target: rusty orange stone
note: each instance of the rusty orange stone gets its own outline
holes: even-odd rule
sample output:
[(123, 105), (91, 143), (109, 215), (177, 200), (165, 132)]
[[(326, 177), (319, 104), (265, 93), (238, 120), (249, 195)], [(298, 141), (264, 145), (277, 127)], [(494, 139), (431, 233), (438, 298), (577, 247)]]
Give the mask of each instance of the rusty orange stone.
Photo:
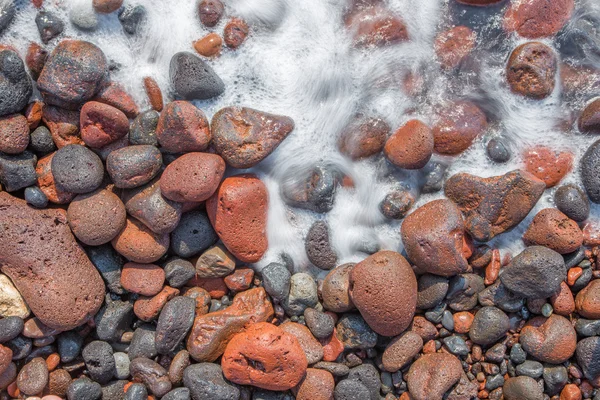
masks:
[(556, 151), (544, 146), (537, 146), (527, 150), (523, 153), (523, 157), (527, 171), (534, 175), (545, 182), (547, 187), (552, 187), (559, 183), (565, 175), (571, 171), (574, 157), (572, 153), (567, 151)]

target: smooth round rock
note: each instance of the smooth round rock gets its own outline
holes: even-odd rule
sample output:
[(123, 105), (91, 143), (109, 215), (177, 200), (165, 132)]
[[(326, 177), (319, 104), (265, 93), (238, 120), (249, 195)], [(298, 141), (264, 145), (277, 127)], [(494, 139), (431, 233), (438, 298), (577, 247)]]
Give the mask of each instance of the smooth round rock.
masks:
[(404, 218), (415, 202), (415, 197), (410, 191), (403, 188), (397, 188), (399, 189), (394, 189), (386, 195), (379, 205), (379, 208), (382, 214), (387, 218), (397, 220)]
[(377, 343), (378, 336), (369, 326), (360, 314), (347, 313), (343, 315), (338, 321), (336, 327), (337, 337), (343, 344), (345, 350), (364, 349), (374, 348)]
[(0, 151), (1, 151), (7, 154), (18, 154), (26, 150), (30, 140), (29, 135), (29, 127), (26, 118), (20, 114), (11, 114), (11, 115), (0, 117)]
[(29, 363), (25, 364), (19, 373), (16, 380), (17, 386), (21, 393), (31, 396), (41, 393), (48, 382), (48, 369), (45, 361), (42, 357), (37, 357), (30, 361)]
[(339, 173), (332, 168), (322, 165), (315, 165), (312, 168), (300, 171), (296, 168), (289, 168), (285, 173), (281, 185), (281, 195), (284, 201), (290, 206), (310, 210), (319, 213), (325, 213), (330, 211), (333, 207), (335, 196), (339, 183)]
[(104, 175), (104, 167), (100, 158), (90, 150), (85, 147), (80, 145), (73, 144), (60, 148), (54, 155), (51, 162), (51, 169), (57, 186), (63, 190), (69, 192), (81, 194), (88, 193), (98, 188), (102, 182)]
[(17, 316), (8, 316), (0, 319), (0, 343), (4, 343), (9, 341), (13, 339), (19, 335), (23, 329), (24, 325), (23, 319)]
[(554, 195), (554, 200), (557, 208), (569, 218), (577, 222), (583, 222), (588, 218), (590, 211), (590, 206), (588, 198), (582, 190), (577, 186), (570, 184), (559, 186)]
[(383, 119), (376, 117), (369, 117), (359, 114), (343, 129), (338, 140), (338, 147), (340, 152), (353, 160), (357, 160), (370, 157), (381, 152), (384, 147), (387, 138), (391, 130), (389, 126)]
[(503, 392), (505, 400), (541, 400), (544, 398), (542, 389), (533, 378), (526, 376), (519, 376), (507, 379), (503, 386)]
[(435, 40), (434, 47), (437, 56), (443, 69), (451, 69), (459, 67), (464, 59), (469, 55), (475, 46), (477, 37), (474, 31), (465, 26), (455, 26), (438, 34)]
[(319, 339), (325, 339), (333, 333), (335, 322), (332, 316), (323, 312), (316, 310), (312, 308), (307, 308), (303, 314), (305, 319), (306, 325), (314, 336)]
[(48, 204), (48, 198), (40, 188), (35, 186), (33, 186), (25, 189), (24, 193), (24, 197), (27, 203), (37, 208), (45, 208)]
[(207, 57), (213, 57), (219, 55), (223, 44), (223, 40), (219, 34), (213, 32), (208, 34), (202, 38), (193, 42), (194, 49), (201, 55)]
[(387, 345), (383, 353), (382, 360), (383, 368), (389, 372), (395, 372), (399, 370), (409, 363), (420, 352), (423, 347), (423, 339), (416, 333), (412, 331), (408, 331), (395, 338)]
[(124, 227), (126, 222), (126, 212), (125, 207), (120, 199), (112, 191), (106, 190), (98, 190), (91, 193), (79, 195), (70, 203), (67, 212), (67, 216), (70, 228), (79, 240), (88, 245), (96, 246), (110, 242)]
[(140, 294), (146, 296), (152, 296), (157, 294), (162, 289), (165, 277), (164, 270), (158, 266), (153, 264), (142, 264), (131, 262), (124, 265), (121, 275), (121, 283), (123, 288), (131, 292)]
[(371, 328), (376, 332), (385, 336), (395, 336), (404, 331), (410, 324), (416, 308), (417, 292), (417, 282), (414, 274), (407, 261), (400, 254), (390, 251), (380, 251), (355, 265), (350, 274), (350, 294), (352, 301)]
[(224, 11), (224, 7), (223, 3), (219, 0), (201, 0), (198, 4), (198, 12), (200, 20), (205, 26), (210, 27), (214, 27), (219, 21), (222, 16)]
[(521, 296), (529, 298), (546, 298), (552, 296), (560, 290), (560, 284), (566, 277), (566, 270), (563, 258), (556, 251), (540, 246), (532, 246), (527, 248), (513, 258), (509, 265), (503, 268), (500, 275), (500, 279), (504, 286), (513, 292)]
[(30, 138), (30, 146), (32, 150), (42, 155), (47, 154), (56, 150), (56, 146), (52, 140), (52, 136), (48, 128), (44, 126), (39, 126), (31, 133)]
[(128, 146), (114, 151), (110, 153), (106, 160), (106, 168), (110, 176), (116, 187), (126, 189), (138, 187), (151, 181), (158, 173), (162, 165), (162, 156), (160, 152), (156, 147), (149, 145), (136, 145), (134, 146)]
[(291, 274), (285, 265), (277, 263), (270, 263), (261, 270), (260, 273), (262, 277), (264, 288), (269, 295), (275, 299), (281, 301), (288, 297), (289, 295), (291, 283)]
[(198, 202), (206, 200), (213, 195), (222, 180), (225, 169), (225, 163), (221, 157), (215, 154), (203, 153), (188, 153), (178, 158), (167, 166), (162, 175), (160, 181), (161, 192), (166, 197), (174, 201), (183, 202)]
[(287, 390), (297, 385), (305, 375), (308, 363), (301, 347), (296, 338), (273, 325), (266, 323), (257, 323), (252, 325), (244, 332), (233, 337), (226, 348), (221, 362), (225, 377), (232, 382), (243, 385), (250, 385), (270, 390)]
[(445, 393), (459, 380), (463, 372), (461, 363), (458, 358), (452, 355), (443, 353), (434, 353), (430, 354), (425, 354), (412, 364), (406, 377), (409, 391), (414, 400), (428, 400), (434, 398), (442, 398)]
[(521, 335), (519, 340), (525, 351), (540, 361), (555, 364), (560, 364), (572, 357), (575, 352), (577, 341), (577, 334), (570, 321), (562, 316), (554, 314), (548, 318), (540, 317), (536, 317), (528, 321), (521, 331)]
[(125, 227), (111, 242), (116, 251), (133, 262), (140, 263), (151, 263), (156, 261), (162, 257), (168, 250), (170, 242), (168, 234), (159, 235), (153, 232), (140, 222), (128, 217)]
[(86, 145), (92, 148), (101, 148), (125, 136), (129, 131), (129, 121), (126, 115), (119, 109), (109, 105), (95, 101), (91, 101), (84, 104), (80, 112), (80, 124), (81, 136)]
[(585, 106), (580, 115), (578, 121), (578, 127), (581, 132), (586, 133), (590, 133), (595, 134), (600, 133), (600, 98), (595, 98), (588, 102)]
[(112, 347), (107, 342), (101, 341), (94, 341), (85, 346), (82, 352), (83, 359), (89, 372), (91, 378), (95, 381), (101, 383), (106, 383), (112, 379), (115, 371), (115, 361)]
[(169, 70), (170, 80), (177, 95), (182, 98), (188, 100), (196, 99), (201, 100), (209, 99), (221, 95), (225, 90), (225, 86), (223, 82), (210, 65), (190, 52), (179, 52), (174, 55), (171, 60)]
[(448, 291), (448, 279), (439, 275), (425, 274), (418, 278), (417, 309), (428, 309), (437, 306), (445, 297)]
[(555, 208), (547, 208), (540, 211), (536, 214), (527, 230), (522, 237), (527, 246), (537, 245), (549, 248), (561, 254), (567, 254), (575, 251), (583, 244), (583, 235), (577, 223)]
[(221, 367), (217, 364), (209, 363), (200, 363), (189, 366), (185, 369), (183, 375), (183, 382), (186, 388), (188, 388), (191, 394), (193, 399), (215, 399), (221, 400), (238, 399), (240, 396), (240, 390), (235, 386), (224, 379)]
[(475, 139), (487, 129), (487, 118), (483, 111), (476, 105), (472, 102), (463, 100), (446, 104), (437, 111), (438, 116), (436, 121), (432, 128), (434, 140), (434, 149), (436, 153), (452, 155), (461, 153), (469, 147)]
[[(173, 101), (166, 105), (160, 115), (156, 129), (156, 136), (158, 141), (163, 149), (171, 153), (192, 152), (200, 152), (207, 148), (212, 136), (208, 120), (204, 112), (189, 102), (185, 101)], [(198, 167), (206, 165), (207, 159), (196, 154), (188, 159), (191, 164), (199, 170), (198, 172), (204, 172)]]
[(97, 400), (101, 399), (102, 395), (102, 388), (100, 384), (86, 377), (84, 377), (72, 381), (67, 390), (67, 398), (70, 400)]
[(555, 77), (557, 69), (557, 57), (553, 50), (545, 44), (538, 42), (529, 42), (521, 45), (514, 49), (509, 58), (506, 69), (506, 74), (509, 85), (512, 92), (537, 100), (546, 98), (553, 92), (555, 84)]
[(315, 338), (309, 329), (305, 326), (295, 322), (287, 322), (279, 326), (282, 330), (294, 336), (298, 341), (306, 357), (308, 364), (313, 364), (322, 360), (324, 356), (324, 349), (320, 342)]
[(508, 317), (501, 309), (494, 307), (484, 307), (476, 312), (473, 322), (469, 331), (469, 338), (475, 343), (485, 346), (491, 345), (501, 339), (508, 331), (510, 327), (510, 322)]
[(511, 154), (507, 146), (502, 139), (496, 138), (492, 138), (488, 143), (486, 147), (487, 154), (490, 159), (498, 163), (504, 163), (510, 160)]
[(577, 362), (587, 379), (594, 380), (600, 376), (600, 337), (596, 336), (585, 338), (577, 342), (576, 353)]
[(217, 278), (224, 277), (231, 274), (235, 268), (235, 259), (223, 245), (216, 245), (205, 251), (198, 259), (195, 266), (196, 275), (201, 278)]
[(182, 215), (181, 219), (177, 227), (171, 234), (171, 250), (180, 257), (188, 258), (196, 255), (204, 251), (214, 244), (219, 239), (211, 224), (207, 216), (204, 212), (197, 210), (193, 210)]
[(249, 27), (247, 23), (242, 19), (238, 18), (232, 18), (225, 26), (223, 35), (225, 44), (230, 48), (234, 49), (240, 46), (245, 40), (249, 32)]
[(410, 120), (397, 130), (387, 141), (384, 148), (385, 154), (388, 160), (398, 167), (408, 169), (419, 169), (425, 166), (433, 154), (434, 144), (434, 137), (430, 128), (422, 122), (418, 120)]
[(520, 36), (530, 39), (542, 38), (554, 35), (561, 30), (571, 17), (574, 7), (574, 0), (554, 0), (550, 1), (540, 0), (528, 0), (521, 2), (511, 3), (507, 9), (504, 16), (504, 29), (508, 32), (517, 32)]
[(130, 373), (134, 381), (143, 383), (155, 397), (162, 397), (172, 389), (172, 383), (169, 381), (166, 369), (159, 364), (149, 359), (140, 357), (132, 360), (130, 364)]
[(118, 10), (123, 4), (123, 0), (93, 0), (92, 4), (96, 12), (106, 14), (111, 13)]

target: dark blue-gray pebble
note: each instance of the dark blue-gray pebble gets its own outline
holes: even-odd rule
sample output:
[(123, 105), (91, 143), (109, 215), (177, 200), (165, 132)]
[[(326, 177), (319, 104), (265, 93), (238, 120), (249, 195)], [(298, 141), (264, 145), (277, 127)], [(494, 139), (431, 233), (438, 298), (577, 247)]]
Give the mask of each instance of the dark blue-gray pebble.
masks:
[(96, 326), (96, 333), (99, 339), (105, 341), (118, 341), (126, 330), (129, 329), (134, 317), (133, 304), (127, 301), (114, 300), (116, 301), (108, 301), (96, 315), (94, 319)]
[(4, 190), (11, 192), (35, 185), (37, 181), (37, 177), (35, 169), (37, 162), (37, 158), (32, 152), (26, 151), (16, 155), (8, 155), (0, 152), (0, 182), (3, 186)]
[(115, 372), (115, 361), (113, 355), (113, 349), (107, 342), (96, 340), (85, 346), (82, 352), (82, 355), (90, 376), (95, 381), (101, 383), (106, 383), (111, 380)]
[(42, 155), (48, 154), (56, 149), (56, 147), (50, 132), (48, 128), (44, 126), (39, 126), (30, 134), (30, 149), (39, 154)]
[(9, 341), (15, 338), (22, 332), (24, 325), (24, 321), (20, 317), (14, 316), (11, 316), (0, 319), (0, 343), (4, 343)]
[(162, 400), (190, 400), (191, 398), (190, 390), (188, 388), (182, 387), (181, 388), (177, 388), (172, 390), (162, 397)]
[(155, 327), (149, 324), (145, 324), (135, 329), (129, 348), (128, 355), (130, 360), (140, 357), (149, 358), (154, 358), (158, 354), (155, 341)]
[(189, 297), (177, 296), (166, 303), (159, 316), (155, 336), (156, 350), (161, 354), (168, 354), (176, 350), (178, 346), (186, 336), (193, 324), (195, 314), (196, 300)]
[(182, 215), (179, 223), (175, 229), (171, 233), (171, 250), (177, 255), (184, 258), (188, 258), (196, 255), (202, 252), (217, 242), (218, 238), (207, 216), (204, 212), (197, 210), (193, 210)]
[(33, 344), (32, 340), (20, 335), (5, 343), (5, 345), (12, 350), (13, 355), (12, 356), (12, 361), (20, 360), (26, 358), (30, 354), (32, 350)]
[(165, 277), (170, 287), (179, 288), (185, 285), (188, 281), (194, 277), (196, 272), (194, 267), (191, 262), (180, 258), (172, 258), (165, 264), (163, 268), (165, 272)]
[(160, 114), (154, 110), (149, 110), (139, 114), (134, 120), (131, 126), (129, 137), (130, 144), (135, 145), (148, 145), (157, 146), (158, 144), (156, 133), (156, 129)]
[(24, 194), (25, 199), (27, 203), (36, 208), (45, 208), (48, 204), (48, 198), (40, 188), (36, 186), (32, 186), (25, 189)]
[(184, 386), (190, 390), (193, 399), (236, 400), (240, 397), (240, 390), (228, 382), (224, 379), (222, 369), (218, 364), (210, 363), (201, 363), (188, 366), (184, 371), (183, 378)]
[(119, 295), (125, 294), (126, 292), (122, 287), (120, 282), (121, 276), (121, 271), (124, 264), (124, 260), (114, 249), (109, 243), (101, 246), (92, 246), (86, 249), (87, 254), (93, 264), (100, 273), (106, 284), (110, 292)]
[(102, 396), (102, 389), (100, 384), (91, 380), (88, 378), (80, 378), (72, 381), (67, 390), (67, 396), (68, 400), (99, 400)]
[(75, 360), (80, 353), (83, 346), (83, 337), (75, 332), (70, 331), (60, 334), (57, 339), (58, 351), (62, 362), (67, 363)]
[(143, 384), (139, 383), (133, 383), (128, 389), (125, 395), (125, 400), (147, 400), (148, 394), (146, 387)]

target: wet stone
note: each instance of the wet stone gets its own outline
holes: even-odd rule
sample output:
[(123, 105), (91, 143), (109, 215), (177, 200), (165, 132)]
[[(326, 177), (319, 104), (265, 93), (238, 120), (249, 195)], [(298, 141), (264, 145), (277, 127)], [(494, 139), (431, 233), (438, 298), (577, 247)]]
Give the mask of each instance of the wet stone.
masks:
[(478, 294), (483, 291), (485, 286), (482, 278), (475, 274), (463, 274), (452, 277), (449, 282), (447, 297), (448, 306), (452, 309), (458, 311), (465, 311), (473, 309), (477, 304), (478, 298)]
[(571, 219), (578, 222), (582, 222), (588, 217), (590, 210), (589, 200), (580, 188), (571, 184), (560, 186), (556, 191), (554, 197), (555, 203), (557, 208)]
[(91, 377), (95, 381), (101, 383), (108, 383), (112, 378), (115, 371), (115, 361), (113, 355), (113, 349), (107, 342), (99, 341), (94, 341), (83, 348), (82, 355), (85, 363)]
[(225, 85), (221, 79), (209, 64), (193, 54), (188, 52), (179, 52), (172, 57), (169, 69), (170, 80), (177, 95), (182, 98), (188, 100), (198, 99), (200, 100), (209, 99), (221, 95), (225, 90)]
[(379, 209), (386, 218), (398, 220), (399, 219), (403, 219), (415, 202), (415, 197), (407, 190), (399, 189), (388, 193), (379, 205)]
[(284, 200), (290, 206), (314, 211), (318, 213), (325, 213), (329, 211), (333, 208), (334, 199), (338, 184), (338, 176), (332, 169), (322, 165), (318, 165), (300, 175), (296, 169), (292, 168), (286, 173), (281, 185), (281, 193)]
[(510, 292), (499, 279), (495, 283), (487, 287), (478, 294), (478, 300), (481, 305), (486, 306), (495, 306), (506, 312), (518, 312), (524, 305), (524, 300), (522, 297)]
[(443, 187), (444, 181), (444, 177), (447, 167), (446, 165), (438, 162), (432, 161), (425, 166), (423, 170), (424, 172), (424, 184), (422, 188), (422, 193), (434, 193), (440, 191)]
[(64, 24), (62, 20), (55, 14), (51, 12), (45, 11), (40, 11), (36, 16), (35, 21), (42, 40), (44, 44), (47, 44), (48, 42), (62, 33), (64, 29)]
[(140, 113), (131, 124), (131, 128), (129, 134), (129, 143), (132, 145), (148, 145), (157, 146), (158, 142), (156, 136), (156, 130), (160, 114), (154, 110), (151, 110)]
[(16, 13), (16, 9), (15, 5), (13, 1), (9, 1), (2, 4), (0, 8), (0, 33), (4, 32), (8, 27), (11, 23)]
[(547, 97), (553, 92), (555, 84), (555, 76), (557, 68), (557, 56), (551, 48), (539, 42), (527, 42), (514, 49), (507, 63), (506, 74), (509, 85), (513, 92), (534, 99), (542, 99)]
[(11, 192), (28, 187), (36, 184), (37, 178), (35, 168), (37, 161), (37, 157), (31, 152), (26, 151), (17, 155), (8, 155), (0, 152), (0, 182), (6, 191)]
[(136, 35), (141, 28), (144, 24), (146, 17), (147, 12), (145, 7), (142, 5), (127, 5), (120, 10), (118, 14), (118, 18), (122, 26), (124, 31), (129, 35)]
[(495, 162), (500, 163), (504, 163), (510, 160), (511, 154), (508, 148), (503, 139), (499, 138), (492, 138), (488, 143), (486, 147), (487, 153), (489, 158)]
[(324, 221), (316, 221), (311, 227), (308, 232), (305, 242), (305, 246), (306, 252), (311, 263), (322, 269), (328, 270), (334, 268), (337, 263), (337, 255), (330, 242), (330, 234), (328, 224)]
[(198, 12), (200, 20), (205, 26), (210, 27), (214, 27), (218, 23), (222, 16), (224, 12), (224, 7), (223, 3), (219, 0), (201, 0), (198, 5)]

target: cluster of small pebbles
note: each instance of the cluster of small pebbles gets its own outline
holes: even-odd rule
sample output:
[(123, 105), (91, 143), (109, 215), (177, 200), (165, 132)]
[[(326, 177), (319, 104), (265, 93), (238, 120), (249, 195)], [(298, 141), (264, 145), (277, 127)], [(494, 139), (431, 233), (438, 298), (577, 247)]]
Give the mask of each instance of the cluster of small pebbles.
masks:
[[(400, 126), (390, 126), (382, 117), (361, 112), (339, 135), (338, 150), (352, 161), (378, 156), (398, 170), (419, 170), (424, 176), (419, 192), (444, 194), (417, 207), (416, 191), (401, 185), (385, 197), (378, 210), (388, 220), (401, 220), (402, 252), (375, 248), (359, 263), (342, 263), (332, 244), (327, 218), (339, 186), (352, 187), (352, 181), (325, 165), (315, 165), (308, 173), (283, 180), (280, 194), (288, 206), (320, 215), (304, 238), (307, 257), (322, 273), (299, 272), (287, 254), (260, 269), (254, 266), (268, 251), (267, 222), (270, 192), (259, 176), (245, 170), (259, 165), (296, 129), (291, 117), (234, 105), (218, 110), (211, 119), (190, 101), (221, 96), (226, 86), (210, 63), (226, 46), (231, 52), (251, 39), (252, 26), (229, 12), (220, 0), (199, 0), (197, 8), (199, 23), (213, 30), (222, 18), (229, 18), (224, 30), (200, 38), (172, 57), (169, 67), (171, 102), (151, 75), (143, 79), (148, 98), (146, 110), (110, 77), (109, 61), (94, 43), (61, 37), (67, 23), (90, 32), (98, 28), (98, 14), (116, 13), (126, 35), (137, 35), (147, 18), (144, 5), (123, 5), (123, 0), (93, 0), (93, 14), (72, 13), (69, 22), (44, 9), (43, 0), (33, 0), (40, 37), (23, 57), (12, 47), (0, 45), (0, 399), (51, 400), (252, 400), (283, 399), (320, 400), (469, 400), (561, 400), (600, 399), (600, 233), (587, 222), (591, 203), (600, 203), (600, 139), (589, 147), (577, 166), (573, 152), (540, 145), (516, 153), (502, 136), (494, 137), (485, 144), (489, 158), (498, 165), (519, 157), (522, 166), (500, 176), (484, 177), (463, 173), (446, 176), (444, 164), (431, 161), (433, 155), (456, 156), (467, 150), (488, 130), (489, 114), (473, 100), (459, 98), (437, 105), (433, 124), (412, 118)], [(507, 55), (504, 86), (525, 101), (539, 101), (553, 94), (561, 78), (566, 92), (591, 72), (563, 63), (553, 41), (575, 12), (574, 0), (449, 0), (458, 9), (487, 8), (501, 14), (503, 34), (521, 37), (523, 41)], [(358, 49), (380, 48), (410, 41), (411, 33), (405, 21), (377, 0), (355, 0), (342, 20)], [(434, 42), (438, 69), (451, 75), (468, 63), (479, 40), (476, 27), (458, 26), (441, 31)], [(526, 248), (517, 255), (496, 247), (489, 241), (521, 224), (543, 196), (553, 195), (555, 207), (536, 210), (521, 238)], [(580, 134), (600, 134), (600, 99), (591, 99), (572, 122)], [(0, 30), (8, 30), (18, 9), (11, 1), (0, 3)], [(580, 168), (583, 186), (561, 181), (573, 168)], [(409, 94), (420, 92), (419, 76), (409, 76), (404, 83)]]

